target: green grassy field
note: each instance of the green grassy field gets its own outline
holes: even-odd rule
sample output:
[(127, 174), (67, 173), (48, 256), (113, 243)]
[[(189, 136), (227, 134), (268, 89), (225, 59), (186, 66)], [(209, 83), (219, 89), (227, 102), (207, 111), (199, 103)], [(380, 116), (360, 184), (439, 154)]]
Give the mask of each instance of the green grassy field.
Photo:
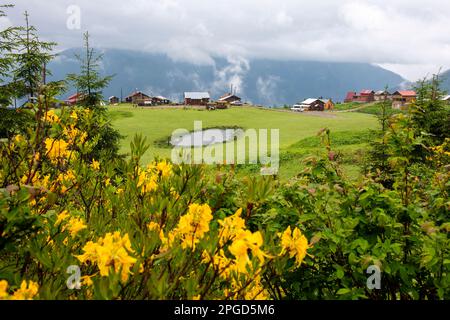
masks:
[[(147, 108), (134, 108), (129, 105), (111, 106), (110, 108), (113, 124), (125, 137), (122, 146), (122, 152), (129, 152), (130, 143), (135, 133), (140, 133), (147, 137), (150, 147), (143, 159), (144, 163), (150, 162), (156, 156), (164, 158), (170, 157), (171, 149), (162, 143), (168, 139), (174, 130), (182, 128), (193, 131), (195, 121), (203, 121), (203, 128), (220, 127), (240, 127), (244, 129), (280, 129), (281, 177), (286, 178), (292, 176), (301, 169), (301, 160), (307, 155), (317, 153), (321, 148), (316, 133), (323, 128), (329, 128), (332, 133), (332, 138), (342, 139), (346, 142), (336, 147), (350, 157), (354, 153), (364, 149), (365, 145), (370, 139), (360, 139), (361, 136), (367, 137), (367, 130), (375, 128), (377, 122), (374, 116), (355, 112), (344, 113), (326, 112), (318, 113), (297, 113), (280, 110), (273, 110), (250, 107), (240, 107), (223, 110), (208, 111), (204, 110), (159, 108), (155, 109)], [(357, 174), (357, 169), (350, 160), (347, 166), (349, 174), (353, 176)], [(255, 166), (250, 166), (242, 171), (256, 171)]]

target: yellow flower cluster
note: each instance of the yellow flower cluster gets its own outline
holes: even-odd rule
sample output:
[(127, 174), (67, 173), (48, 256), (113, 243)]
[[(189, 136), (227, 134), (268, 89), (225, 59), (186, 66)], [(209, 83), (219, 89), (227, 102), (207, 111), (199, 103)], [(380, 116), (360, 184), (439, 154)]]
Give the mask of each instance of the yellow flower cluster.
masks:
[(104, 237), (99, 239), (96, 243), (89, 241), (83, 248), (84, 254), (77, 256), (78, 260), (82, 263), (86, 263), (89, 262), (97, 264), (101, 276), (109, 276), (110, 268), (112, 267), (116, 273), (121, 271), (121, 278), (122, 282), (126, 282), (131, 272), (130, 270), (137, 260), (129, 255), (134, 252), (132, 249), (128, 234), (126, 234), (122, 237), (119, 231), (112, 233), (107, 233)]
[(58, 159), (67, 157), (69, 155), (68, 144), (68, 143), (61, 139), (58, 140), (54, 139), (47, 138), (45, 141), (46, 151), (47, 149), (47, 154), (52, 161), (58, 160)]
[(44, 116), (44, 121), (51, 123), (59, 123), (60, 121), (59, 117), (55, 114), (54, 110), (48, 110)]
[(22, 281), (20, 288), (15, 291), (13, 295), (9, 295), (8, 290), (8, 282), (5, 280), (0, 280), (0, 300), (32, 300), (38, 293), (39, 287), (37, 283), (32, 281), (27, 282), (26, 280)]
[(158, 185), (157, 182), (157, 176), (152, 173), (151, 171), (147, 170), (146, 171), (139, 169), (139, 174), (137, 186), (139, 188), (141, 188), (141, 192), (144, 194), (156, 190)]
[(301, 264), (307, 253), (308, 245), (308, 241), (298, 228), (295, 228), (293, 232), (289, 226), (281, 235), (280, 233), (282, 250), (279, 256), (281, 256), (287, 253), (291, 258), (295, 257), (296, 261), (296, 265), (298, 268)]
[(78, 143), (82, 144), (86, 141), (88, 136), (86, 132), (82, 132), (78, 129), (72, 124), (68, 125), (70, 126), (64, 127), (63, 132), (67, 139), (70, 144), (74, 144)]
[(197, 243), (203, 238), (204, 234), (209, 231), (209, 224), (213, 217), (211, 209), (208, 204), (198, 205), (200, 204), (191, 204), (187, 214), (181, 217), (177, 227), (174, 231), (177, 237), (178, 235), (182, 241), (181, 244), (183, 249), (187, 248), (191, 248), (194, 250)]
[(69, 232), (71, 237), (73, 238), (82, 230), (86, 229), (87, 227), (82, 218), (78, 217), (71, 217), (69, 213), (65, 210), (59, 214), (55, 223), (55, 227), (63, 223), (64, 221), (64, 224), (62, 228), (61, 232), (67, 231)]
[[(221, 278), (229, 282), (230, 286), (224, 292), (226, 297), (237, 299), (241, 298), (250, 299), (266, 299), (268, 295), (261, 283), (260, 272), (265, 259), (268, 255), (262, 251), (263, 239), (262, 235), (259, 231), (253, 233), (245, 228), (245, 220), (241, 218), (242, 209), (239, 209), (234, 215), (218, 221), (221, 228), (219, 232), (219, 244), (221, 248), (214, 256), (210, 257), (206, 251), (203, 252), (203, 263), (212, 263)], [(254, 268), (249, 253), (259, 261), (259, 266)], [(223, 247), (229, 243), (228, 250), (234, 258), (228, 258)]]

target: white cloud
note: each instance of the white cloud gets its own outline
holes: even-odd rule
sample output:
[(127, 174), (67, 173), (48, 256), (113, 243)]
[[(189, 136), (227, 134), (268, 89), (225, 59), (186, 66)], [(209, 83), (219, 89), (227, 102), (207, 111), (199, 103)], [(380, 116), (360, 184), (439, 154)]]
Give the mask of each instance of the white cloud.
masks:
[[(59, 42), (62, 49), (81, 45), (81, 32), (89, 28), (95, 46), (114, 47), (165, 53), (175, 60), (182, 60), (202, 64), (213, 64), (213, 57), (241, 57), (245, 59), (261, 58), (367, 62), (379, 64), (398, 72), (412, 80), (442, 67), (450, 69), (450, 1), (428, 0), (425, 4), (420, 0), (315, 0), (217, 0), (213, 1), (195, 0), (45, 0), (16, 0), (16, 9), (9, 10), (12, 23), (17, 24), (22, 22), (22, 10), (30, 10), (32, 23), (38, 26), (44, 38)], [(74, 4), (80, 6), (82, 17), (82, 30), (73, 31), (66, 28), (67, 7)]]

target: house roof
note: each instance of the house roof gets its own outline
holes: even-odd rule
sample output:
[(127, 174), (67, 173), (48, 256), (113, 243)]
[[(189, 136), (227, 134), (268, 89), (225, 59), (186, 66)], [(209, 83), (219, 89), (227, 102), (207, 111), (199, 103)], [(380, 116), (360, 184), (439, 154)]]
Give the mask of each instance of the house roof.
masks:
[(312, 98), (308, 98), (310, 99), (307, 99), (301, 102), (302, 105), (310, 105), (317, 101), (321, 101), (318, 99)]
[(447, 95), (443, 97), (442, 100), (445, 101), (446, 101), (450, 100), (450, 95)]
[(155, 96), (154, 98), (161, 100), (169, 100), (169, 99), (163, 96)]
[(384, 90), (378, 90), (380, 91), (376, 91), (375, 94), (376, 95), (387, 95), (385, 94), (389, 95), (390, 93), (388, 91)]
[(356, 95), (356, 92), (348, 92), (346, 95), (345, 100), (352, 100), (354, 95)]
[(149, 97), (149, 96), (140, 91), (136, 91), (132, 93), (128, 96), (125, 98), (128, 98), (141, 94), (144, 96)]
[(410, 97), (414, 97), (416, 96), (416, 92), (412, 90), (400, 90), (402, 91), (397, 91), (393, 94), (398, 94), (402, 96)]
[(199, 100), (204, 99), (210, 99), (210, 96), (208, 92), (185, 92), (184, 94), (184, 98), (187, 99)]
[(359, 93), (362, 95), (366, 95), (374, 93), (374, 91), (372, 90), (363, 90)]
[(222, 96), (217, 100), (219, 101), (223, 101), (229, 98), (234, 97), (237, 99), (235, 100), (240, 100), (241, 98), (233, 94), (228, 94), (230, 93), (226, 94)]
[(110, 100), (114, 98), (119, 98), (116, 96), (112, 96), (108, 98)]

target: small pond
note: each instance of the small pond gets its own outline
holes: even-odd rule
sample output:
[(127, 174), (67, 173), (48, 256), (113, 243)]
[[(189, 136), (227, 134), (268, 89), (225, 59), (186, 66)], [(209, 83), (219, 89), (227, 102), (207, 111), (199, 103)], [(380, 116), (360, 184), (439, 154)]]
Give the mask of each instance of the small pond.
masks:
[(202, 131), (196, 131), (183, 135), (175, 137), (172, 137), (170, 142), (172, 146), (181, 147), (194, 147), (209, 146), (215, 144), (227, 142), (234, 140), (235, 136), (237, 138), (243, 132), (238, 129), (207, 129)]

